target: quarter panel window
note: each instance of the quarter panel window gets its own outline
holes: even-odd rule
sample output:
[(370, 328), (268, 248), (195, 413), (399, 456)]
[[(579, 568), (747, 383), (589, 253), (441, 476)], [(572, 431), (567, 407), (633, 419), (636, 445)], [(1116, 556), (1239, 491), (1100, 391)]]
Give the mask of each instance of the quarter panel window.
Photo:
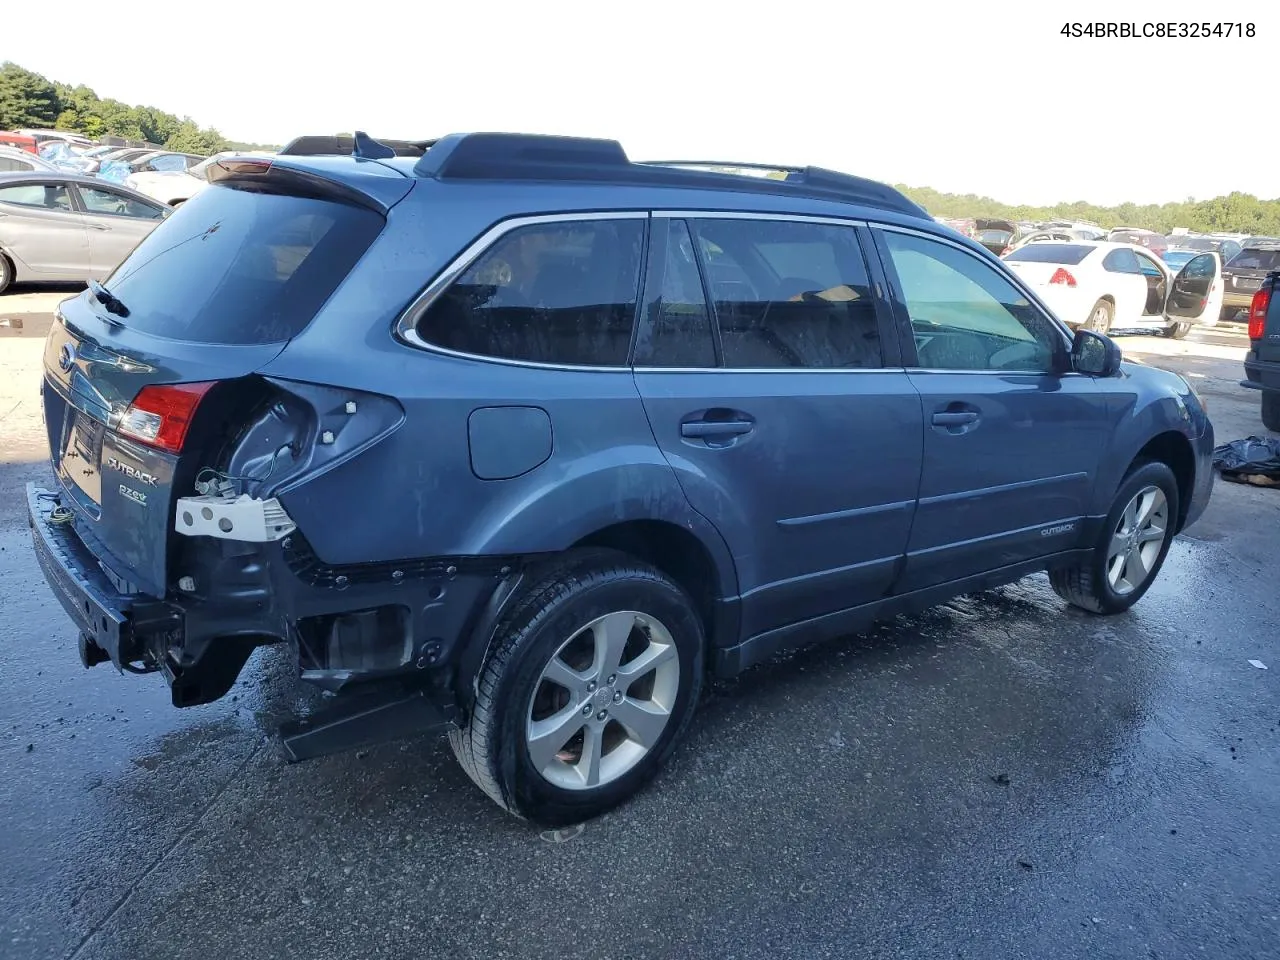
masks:
[(637, 340), (635, 362), (637, 366), (662, 367), (712, 367), (716, 365), (711, 321), (691, 236), (687, 223), (683, 220), (659, 221), (654, 222), (650, 259), (655, 261), (650, 269), (651, 285), (657, 284), (657, 296), (646, 293), (646, 317)]
[(883, 364), (879, 329), (865, 262), (854, 227), (786, 221), (744, 219), (698, 220), (694, 226), (707, 273), (720, 335), (725, 368), (876, 368)]
[(426, 342), (448, 349), (500, 359), (581, 366), (625, 366), (636, 312), (645, 223), (640, 219), (557, 221), (516, 228), (501, 237), (437, 298), (418, 321), (417, 332)]
[(909, 315), (920, 367), (932, 369), (1034, 371), (1052, 372), (1061, 340), (1056, 328), (1016, 287), (988, 264), (952, 246), (916, 236), (887, 231), (883, 234)]

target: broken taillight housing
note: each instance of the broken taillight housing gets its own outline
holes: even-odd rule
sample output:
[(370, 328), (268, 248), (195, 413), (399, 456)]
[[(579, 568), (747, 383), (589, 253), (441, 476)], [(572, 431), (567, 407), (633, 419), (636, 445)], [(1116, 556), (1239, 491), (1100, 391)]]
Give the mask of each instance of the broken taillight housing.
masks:
[(1270, 286), (1264, 281), (1264, 285), (1253, 294), (1248, 317), (1248, 335), (1251, 340), (1262, 340), (1266, 316), (1268, 311), (1271, 294)]
[(118, 433), (155, 448), (176, 454), (181, 452), (191, 422), (199, 403), (216, 382), (202, 382), (170, 385), (150, 385), (143, 388), (124, 413), (116, 428)]

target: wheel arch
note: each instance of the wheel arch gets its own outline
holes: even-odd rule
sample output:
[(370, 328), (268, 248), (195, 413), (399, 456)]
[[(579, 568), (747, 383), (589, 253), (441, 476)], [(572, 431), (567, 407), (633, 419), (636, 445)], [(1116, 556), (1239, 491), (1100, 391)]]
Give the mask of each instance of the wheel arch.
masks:
[(1175, 533), (1181, 531), (1187, 517), (1195, 481), (1195, 455), (1190, 441), (1185, 434), (1175, 430), (1168, 430), (1154, 436), (1139, 449), (1126, 467), (1125, 476), (1139, 464), (1145, 462), (1162, 462), (1171, 469), (1177, 482), (1179, 506)]
[(601, 524), (577, 537), (562, 550), (526, 556), (520, 570), (498, 584), (473, 617), (459, 655), (454, 687), (460, 706), (469, 711), (475, 694), (475, 684), (495, 639), (495, 630), (504, 615), (532, 585), (558, 567), (596, 551), (624, 555), (647, 563), (669, 577), (689, 595), (702, 622), (708, 648), (738, 642), (737, 574), (730, 552), (718, 533), (705, 519), (684, 524), (668, 519), (642, 517)]

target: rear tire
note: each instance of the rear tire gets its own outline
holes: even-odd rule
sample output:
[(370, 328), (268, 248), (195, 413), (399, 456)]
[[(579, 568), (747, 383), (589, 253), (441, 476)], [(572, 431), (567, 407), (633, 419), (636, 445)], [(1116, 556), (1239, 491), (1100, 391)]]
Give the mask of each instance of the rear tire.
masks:
[(1084, 325), (1084, 329), (1106, 335), (1109, 331), (1114, 317), (1114, 306), (1109, 300), (1099, 299), (1091, 309), (1088, 320)]
[(14, 269), (12, 264), (4, 254), (0, 254), (0, 295), (6, 290), (12, 282), (14, 274)]
[(1261, 398), (1261, 417), (1264, 427), (1269, 431), (1280, 433), (1280, 392), (1264, 391)]
[(450, 732), (450, 744), (465, 772), (495, 803), (519, 817), (548, 827), (585, 822), (625, 801), (653, 777), (684, 736), (702, 686), (705, 642), (702, 620), (685, 592), (660, 572), (625, 555), (601, 551), (575, 557), (551, 569), (528, 588), (499, 623), (478, 680), (476, 697), (465, 727)]
[(1051, 586), (1060, 597), (1078, 608), (1097, 614), (1117, 614), (1127, 610), (1140, 600), (1159, 574), (1174, 535), (1173, 531), (1179, 512), (1179, 494), (1176, 478), (1164, 462), (1148, 461), (1136, 465), (1120, 484), (1097, 543), (1086, 560), (1049, 571)]

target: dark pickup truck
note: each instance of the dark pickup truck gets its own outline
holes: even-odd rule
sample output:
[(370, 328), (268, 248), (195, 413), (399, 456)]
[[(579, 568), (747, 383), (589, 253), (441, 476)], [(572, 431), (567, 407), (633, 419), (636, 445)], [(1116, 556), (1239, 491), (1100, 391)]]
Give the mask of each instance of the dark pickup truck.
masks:
[(1248, 324), (1250, 348), (1245, 360), (1246, 379), (1240, 382), (1242, 386), (1261, 391), (1261, 420), (1269, 431), (1280, 432), (1280, 299), (1275, 294), (1280, 282), (1280, 270), (1267, 273), (1261, 286), (1253, 295), (1249, 311)]

